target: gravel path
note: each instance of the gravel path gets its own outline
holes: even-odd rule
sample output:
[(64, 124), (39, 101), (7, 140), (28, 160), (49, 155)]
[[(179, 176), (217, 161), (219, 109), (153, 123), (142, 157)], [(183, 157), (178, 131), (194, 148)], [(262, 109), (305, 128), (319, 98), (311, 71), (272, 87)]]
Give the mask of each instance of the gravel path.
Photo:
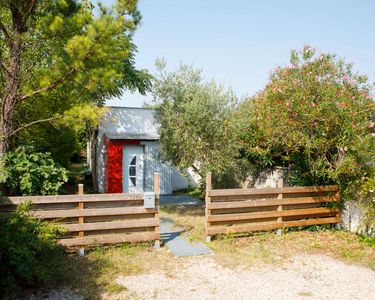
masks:
[(181, 260), (181, 267), (170, 273), (155, 273), (124, 277), (119, 277), (116, 282), (124, 286), (130, 291), (122, 295), (117, 295), (114, 299), (127, 299), (131, 298), (142, 299), (176, 299), (180, 300), (187, 299), (305, 299), (363, 299), (375, 300), (375, 272), (369, 269), (347, 264), (325, 256), (309, 255), (302, 255), (293, 258), (290, 262), (280, 267), (267, 266), (249, 269), (234, 269), (225, 268), (217, 264), (212, 257), (202, 257), (190, 258)]

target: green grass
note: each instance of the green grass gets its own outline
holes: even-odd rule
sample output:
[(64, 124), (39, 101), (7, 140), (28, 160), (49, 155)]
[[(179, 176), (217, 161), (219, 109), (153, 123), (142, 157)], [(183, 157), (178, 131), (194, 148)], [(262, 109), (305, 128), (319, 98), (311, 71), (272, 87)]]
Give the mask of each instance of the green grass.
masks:
[(107, 293), (110, 294), (117, 294), (128, 290), (124, 285), (118, 284), (115, 282), (110, 284), (109, 284), (107, 289)]
[[(276, 264), (281, 263), (286, 259), (302, 253), (327, 255), (344, 261), (349, 263), (353, 263), (367, 267), (375, 270), (375, 238), (363, 237), (347, 232), (340, 230), (336, 230), (331, 226), (310, 226), (302, 228), (295, 228), (284, 231), (281, 236), (277, 236), (274, 231), (255, 233), (216, 235), (211, 243), (206, 244), (214, 251), (216, 259), (222, 264), (229, 266), (238, 266), (264, 264)], [(179, 227), (183, 227), (186, 231), (182, 234), (190, 241), (205, 241), (205, 216), (204, 207), (178, 206), (169, 206), (161, 210), (161, 216), (167, 217), (173, 220)]]
[(292, 231), (279, 236), (272, 232), (251, 234), (241, 237), (232, 236), (231, 238), (223, 237), (215, 240), (208, 245), (213, 249), (219, 261), (223, 264), (229, 266), (236, 266), (249, 264), (254, 265), (271, 263), (276, 264), (282, 263), (287, 259), (295, 255), (304, 254), (314, 254), (325, 255), (350, 263), (361, 265), (375, 270), (375, 248), (356, 235), (348, 232), (335, 230), (323, 229), (319, 231)]
[(201, 200), (204, 200), (204, 190), (199, 187), (194, 188), (192, 187), (188, 187), (190, 188), (182, 189), (178, 190), (173, 193), (176, 195), (180, 195), (182, 194), (187, 195), (192, 197), (197, 198)]
[(203, 206), (193, 206), (189, 205), (185, 206), (174, 206), (170, 206), (162, 207), (161, 210), (160, 216), (166, 218), (172, 219), (177, 226), (185, 229), (183, 236), (188, 237), (186, 238), (192, 242), (195, 241), (200, 241), (204, 240), (205, 236), (205, 211)]
[(374, 248), (375, 250), (375, 237), (363, 236), (362, 236), (359, 238), (360, 242), (361, 242), (365, 244)]
[(116, 277), (123, 276), (136, 275), (141, 273), (154, 271), (162, 269), (168, 269), (174, 262), (170, 254), (165, 251), (157, 251), (153, 249), (152, 243), (142, 243), (138, 244), (125, 244), (114, 247), (95, 246), (88, 250), (85, 256), (81, 257), (75, 253), (69, 256), (66, 265), (66, 269), (64, 273), (64, 278), (62, 278), (62, 283), (71, 287), (78, 293), (82, 295), (87, 299), (102, 299), (103, 294), (117, 294), (126, 291), (126, 287), (116, 283)]

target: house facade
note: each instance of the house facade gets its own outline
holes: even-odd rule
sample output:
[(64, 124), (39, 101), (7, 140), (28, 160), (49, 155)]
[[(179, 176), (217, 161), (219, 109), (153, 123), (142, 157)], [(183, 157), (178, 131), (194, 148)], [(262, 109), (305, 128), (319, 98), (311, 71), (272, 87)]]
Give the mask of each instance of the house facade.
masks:
[(101, 120), (93, 138), (91, 138), (88, 147), (88, 160), (98, 192), (105, 193), (128, 193), (152, 191), (153, 189), (154, 172), (160, 172), (160, 194), (170, 194), (176, 190), (196, 185), (196, 181), (190, 176), (184, 176), (173, 166), (167, 162), (161, 162), (160, 157), (159, 137), (158, 130), (159, 126), (154, 119), (154, 112), (152, 109), (142, 108), (110, 107), (106, 114)]

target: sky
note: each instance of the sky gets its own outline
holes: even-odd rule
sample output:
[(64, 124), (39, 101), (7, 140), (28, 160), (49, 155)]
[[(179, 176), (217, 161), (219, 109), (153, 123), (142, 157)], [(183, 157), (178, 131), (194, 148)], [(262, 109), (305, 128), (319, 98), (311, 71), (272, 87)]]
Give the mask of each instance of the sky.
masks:
[[(138, 68), (149, 70), (151, 74), (155, 74), (155, 60), (162, 57), (167, 61), (167, 71), (175, 71), (181, 63), (191, 65), (202, 70), (206, 79), (213, 79), (233, 89), (237, 96), (253, 95), (264, 87), (267, 82), (270, 73), (276, 66), (288, 64), (291, 49), (302, 49), (304, 45), (310, 45), (323, 52), (334, 53), (348, 62), (354, 64), (354, 69), (361, 74), (368, 75), (371, 81), (375, 81), (375, 0), (316, 0), (312, 1), (296, 0), (167, 0), (140, 0), (138, 7), (142, 15), (142, 22), (134, 37), (134, 42), (137, 46), (136, 64)], [(107, 101), (107, 105), (139, 107), (146, 101), (151, 103), (152, 95), (143, 96), (137, 93), (126, 92), (120, 98)], [(114, 0), (101, 0), (106, 5), (110, 5)]]

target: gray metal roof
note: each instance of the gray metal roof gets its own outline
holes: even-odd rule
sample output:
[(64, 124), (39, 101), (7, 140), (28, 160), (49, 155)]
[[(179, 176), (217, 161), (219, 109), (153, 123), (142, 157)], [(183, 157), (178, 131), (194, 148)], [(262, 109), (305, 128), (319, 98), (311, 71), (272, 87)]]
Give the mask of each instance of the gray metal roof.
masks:
[(152, 140), (158, 140), (159, 136), (158, 129), (160, 125), (154, 120), (154, 110), (146, 108), (117, 107), (116, 107), (110, 107), (104, 118), (100, 120), (99, 129), (99, 134), (105, 134), (110, 139), (129, 139)]
[(159, 140), (159, 136), (157, 135), (139, 134), (124, 133), (122, 134), (106, 134), (106, 136), (110, 139), (121, 139), (138, 140)]

